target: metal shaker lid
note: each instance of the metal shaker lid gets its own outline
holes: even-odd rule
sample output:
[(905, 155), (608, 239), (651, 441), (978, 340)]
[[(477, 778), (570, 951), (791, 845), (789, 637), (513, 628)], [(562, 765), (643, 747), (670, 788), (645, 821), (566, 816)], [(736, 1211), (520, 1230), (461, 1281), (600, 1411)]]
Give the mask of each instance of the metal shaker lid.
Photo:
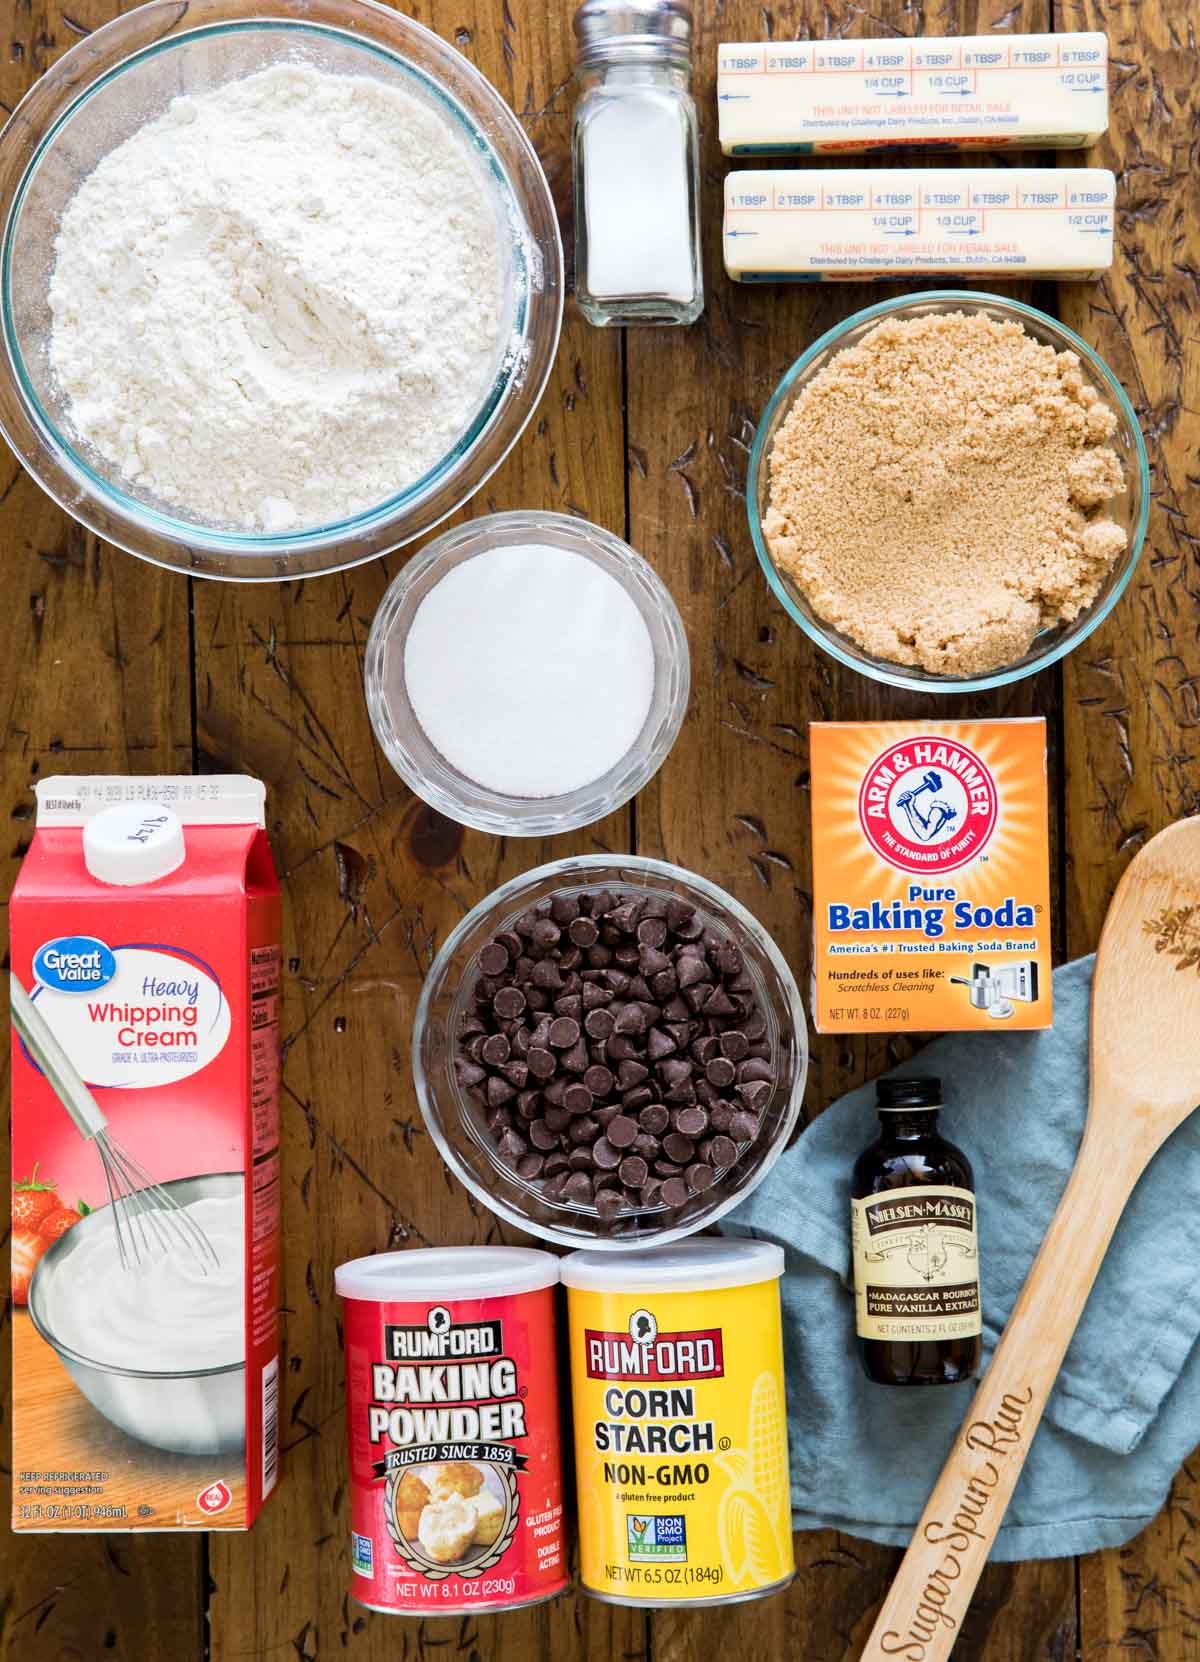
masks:
[(692, 29), (691, 7), (682, 0), (585, 0), (573, 16), (579, 63), (622, 62), (669, 60), (685, 65), (690, 64)]

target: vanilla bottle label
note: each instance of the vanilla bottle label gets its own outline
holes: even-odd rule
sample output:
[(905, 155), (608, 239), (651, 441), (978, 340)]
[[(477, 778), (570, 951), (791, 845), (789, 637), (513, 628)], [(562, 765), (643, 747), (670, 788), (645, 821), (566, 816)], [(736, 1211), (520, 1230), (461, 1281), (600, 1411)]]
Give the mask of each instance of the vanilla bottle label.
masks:
[(971, 1337), (981, 1333), (981, 1318), (975, 1197), (971, 1191), (955, 1187), (925, 1185), (887, 1190), (851, 1202), (857, 1333), (861, 1338), (888, 1341), (921, 1341)]

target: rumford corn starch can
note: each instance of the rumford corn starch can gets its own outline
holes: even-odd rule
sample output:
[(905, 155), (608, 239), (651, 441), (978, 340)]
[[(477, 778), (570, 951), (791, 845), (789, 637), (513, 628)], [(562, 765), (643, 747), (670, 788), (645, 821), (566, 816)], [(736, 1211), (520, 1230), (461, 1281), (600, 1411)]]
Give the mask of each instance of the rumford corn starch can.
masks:
[(560, 1260), (533, 1249), (465, 1247), (379, 1254), (341, 1265), (334, 1278), (344, 1309), (351, 1486), (351, 1593), (361, 1603), (376, 1611), (422, 1616), (497, 1611), (550, 1599), (567, 1586), (554, 1308)]
[(784, 1256), (779, 1246), (757, 1241), (703, 1239), (638, 1252), (578, 1251), (561, 1261), (568, 1293), (581, 1578), (592, 1596), (629, 1605), (715, 1604), (756, 1598), (784, 1588), (794, 1574), (779, 1286)]

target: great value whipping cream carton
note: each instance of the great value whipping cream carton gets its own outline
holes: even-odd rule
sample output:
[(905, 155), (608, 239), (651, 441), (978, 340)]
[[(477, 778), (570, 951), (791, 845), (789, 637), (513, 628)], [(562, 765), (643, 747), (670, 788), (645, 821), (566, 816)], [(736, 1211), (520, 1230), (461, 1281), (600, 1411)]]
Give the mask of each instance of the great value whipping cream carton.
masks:
[(1060, 34), (921, 39), (782, 41), (758, 44), (724, 43), (718, 49), (718, 107), (721, 148), (729, 155), (848, 152), (894, 147), (1004, 148), (1009, 147), (1079, 148), (1095, 142), (1108, 126), (1108, 45), (1101, 33)]
[(1046, 738), (1043, 718), (967, 722), (813, 723), (810, 728), (813, 851), (814, 1021), (820, 1032), (995, 1030), (1044, 1028), (1052, 1024)]
[(38, 784), (37, 827), (11, 898), (12, 1068), (13, 1528), (27, 1531), (246, 1528), (278, 1479), (279, 1219), (278, 1028), (280, 897), (264, 827), (264, 787), (250, 778), (50, 778)]

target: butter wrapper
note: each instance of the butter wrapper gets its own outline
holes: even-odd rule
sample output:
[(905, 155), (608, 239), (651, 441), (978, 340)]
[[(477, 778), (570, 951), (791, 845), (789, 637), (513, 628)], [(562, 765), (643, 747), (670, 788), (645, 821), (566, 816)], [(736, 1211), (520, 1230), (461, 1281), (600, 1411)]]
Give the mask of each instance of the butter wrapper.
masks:
[(1049, 35), (722, 44), (718, 52), (718, 102), (720, 142), (727, 156), (864, 151), (888, 147), (1025, 148), (1082, 148), (1106, 132), (1109, 118), (1108, 43), (1101, 32)]
[(900, 170), (751, 170), (732, 172), (726, 177), (723, 245), (726, 271), (735, 280), (745, 282), (880, 280), (909, 277), (1053, 277), (1069, 280), (1098, 279), (1113, 263), (1115, 178), (1103, 169), (980, 168)]

